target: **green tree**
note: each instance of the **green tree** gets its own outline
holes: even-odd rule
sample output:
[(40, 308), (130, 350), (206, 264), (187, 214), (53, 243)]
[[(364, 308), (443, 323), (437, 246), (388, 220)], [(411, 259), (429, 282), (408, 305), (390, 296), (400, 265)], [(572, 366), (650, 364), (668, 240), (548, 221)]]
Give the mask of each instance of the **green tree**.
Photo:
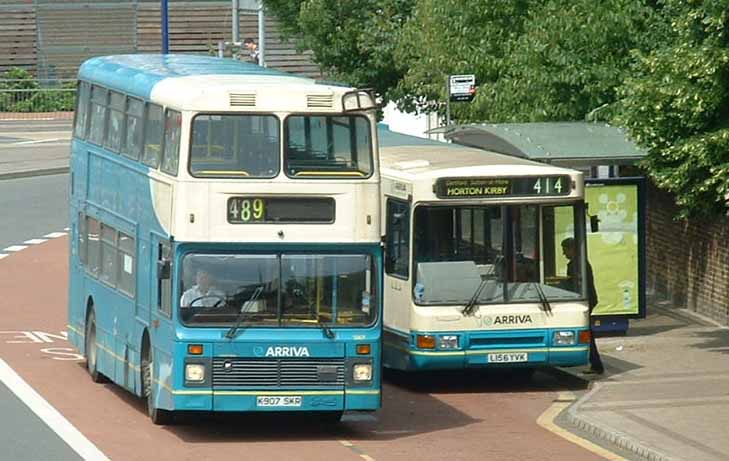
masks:
[(327, 76), (358, 87), (372, 87), (385, 97), (389, 97), (389, 90), (395, 86), (404, 73), (402, 65), (394, 60), (393, 53), (403, 25), (408, 19), (414, 0), (265, 0), (264, 4), (278, 19), (287, 35), (295, 39), (299, 50), (313, 50), (315, 62), (319, 64)]
[(650, 151), (645, 167), (659, 186), (674, 193), (683, 215), (700, 214), (708, 215), (726, 213), (729, 190), (729, 14), (729, 0), (665, 0), (663, 13), (671, 26), (671, 40), (652, 52), (638, 56), (633, 75), (621, 89), (622, 109), (618, 121), (627, 128), (634, 139)]
[[(459, 0), (419, 0), (412, 19), (406, 26), (397, 56), (408, 64), (406, 75), (400, 83), (398, 96), (402, 107), (426, 109), (445, 99), (445, 80), (450, 73), (475, 73), (479, 87), (476, 98), (471, 104), (460, 104), (453, 108), (455, 118), (460, 121), (521, 122), (559, 120), (581, 120), (594, 109), (615, 104), (618, 88), (629, 73), (632, 49), (649, 49), (662, 36), (660, 22), (652, 6), (632, 0), (480, 0), (468, 2), (468, 9)], [(414, 50), (409, 43), (417, 43), (425, 45)]]

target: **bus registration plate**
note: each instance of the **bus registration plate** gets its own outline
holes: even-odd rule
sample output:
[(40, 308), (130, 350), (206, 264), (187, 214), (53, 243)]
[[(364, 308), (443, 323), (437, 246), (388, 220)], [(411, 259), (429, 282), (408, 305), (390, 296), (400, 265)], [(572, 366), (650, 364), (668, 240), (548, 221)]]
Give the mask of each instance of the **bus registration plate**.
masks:
[(488, 362), (495, 363), (505, 363), (524, 362), (528, 361), (528, 353), (489, 353), (488, 356)]
[(300, 407), (302, 403), (302, 396), (257, 396), (257, 400), (256, 405), (259, 407)]

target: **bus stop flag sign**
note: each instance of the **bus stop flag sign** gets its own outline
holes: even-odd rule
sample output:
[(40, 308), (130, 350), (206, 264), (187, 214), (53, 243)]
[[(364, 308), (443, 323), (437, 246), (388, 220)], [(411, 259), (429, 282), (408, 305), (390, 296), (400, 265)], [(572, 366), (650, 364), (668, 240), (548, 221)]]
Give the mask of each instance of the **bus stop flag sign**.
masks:
[(476, 92), (476, 84), (475, 75), (451, 75), (449, 78), (449, 95), (450, 101), (469, 102), (473, 100)]

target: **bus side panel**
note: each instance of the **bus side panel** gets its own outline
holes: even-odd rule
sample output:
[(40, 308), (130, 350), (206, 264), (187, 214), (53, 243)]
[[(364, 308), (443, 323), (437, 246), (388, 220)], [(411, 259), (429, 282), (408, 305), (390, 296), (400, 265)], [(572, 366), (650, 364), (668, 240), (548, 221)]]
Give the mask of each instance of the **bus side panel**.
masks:
[(71, 185), (70, 194), (69, 219), (71, 231), (69, 237), (69, 276), (68, 309), (68, 333), (69, 341), (80, 351), (84, 354), (84, 336), (86, 305), (85, 292), (84, 288), (85, 272), (80, 264), (78, 251), (79, 213), (84, 211), (83, 206), (86, 188), (86, 160), (84, 144), (74, 139), (71, 144)]

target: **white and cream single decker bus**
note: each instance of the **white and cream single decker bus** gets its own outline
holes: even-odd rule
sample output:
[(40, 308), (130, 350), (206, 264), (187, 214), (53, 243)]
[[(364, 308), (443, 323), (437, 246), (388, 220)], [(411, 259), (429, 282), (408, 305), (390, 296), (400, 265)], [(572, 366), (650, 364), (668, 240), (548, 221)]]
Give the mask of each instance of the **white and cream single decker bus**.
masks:
[(574, 366), (587, 364), (589, 351), (588, 296), (586, 259), (584, 186), (582, 173), (514, 157), (395, 133), (381, 125), (379, 131), (382, 170), (383, 230), (385, 245), (383, 365), (400, 370), (453, 369), (488, 367), (520, 368), (528, 372), (539, 366)]

